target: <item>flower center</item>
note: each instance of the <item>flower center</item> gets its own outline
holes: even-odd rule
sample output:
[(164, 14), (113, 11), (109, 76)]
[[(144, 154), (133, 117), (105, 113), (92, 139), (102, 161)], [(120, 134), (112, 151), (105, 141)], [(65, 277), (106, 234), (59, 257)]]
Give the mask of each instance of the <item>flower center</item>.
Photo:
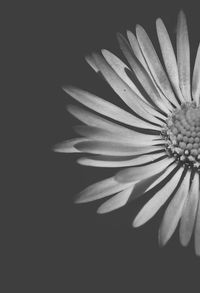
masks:
[(166, 151), (169, 156), (173, 156), (177, 158), (177, 160), (182, 162), (183, 164), (187, 164), (188, 166), (193, 168), (200, 172), (200, 107), (197, 107), (193, 101), (192, 103), (186, 103), (182, 104), (181, 108), (174, 110), (171, 116), (169, 116), (164, 127), (162, 131), (162, 136), (166, 141)]

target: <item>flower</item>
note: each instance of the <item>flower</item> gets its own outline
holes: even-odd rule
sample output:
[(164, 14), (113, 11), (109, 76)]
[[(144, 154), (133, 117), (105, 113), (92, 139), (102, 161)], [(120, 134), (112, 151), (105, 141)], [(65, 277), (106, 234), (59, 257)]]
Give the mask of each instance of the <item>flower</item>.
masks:
[(152, 43), (144, 29), (139, 24), (136, 28), (136, 37), (131, 31), (127, 32), (128, 41), (119, 33), (117, 37), (120, 47), (127, 61), (128, 66), (112, 53), (102, 49), (101, 54), (93, 53), (85, 59), (93, 69), (102, 76), (122, 100), (127, 110), (120, 107), (89, 92), (70, 86), (64, 88), (65, 92), (85, 107), (69, 104), (68, 111), (84, 124), (75, 128), (80, 137), (63, 142), (55, 146), (55, 150), (59, 152), (86, 154), (78, 159), (79, 164), (93, 167), (112, 168), (120, 168), (113, 176), (91, 185), (80, 192), (76, 198), (76, 203), (83, 203), (109, 197), (98, 209), (98, 213), (106, 213), (124, 206), (129, 200), (151, 192), (151, 197), (137, 215), (133, 223), (133, 227), (139, 227), (152, 218), (165, 203), (166, 209), (159, 230), (159, 243), (164, 246), (171, 237), (179, 224), (180, 243), (186, 247), (194, 234), (194, 245), (196, 254), (200, 256), (200, 202), (199, 198), (200, 150), (200, 108), (199, 104), (200, 92), (200, 45), (198, 49), (191, 79), (190, 77), (190, 48), (186, 18), (182, 10), (178, 16), (176, 36), (176, 42), (177, 58), (175, 54), (171, 41), (162, 19), (157, 19), (156, 24), (157, 35), (164, 65), (160, 61)]

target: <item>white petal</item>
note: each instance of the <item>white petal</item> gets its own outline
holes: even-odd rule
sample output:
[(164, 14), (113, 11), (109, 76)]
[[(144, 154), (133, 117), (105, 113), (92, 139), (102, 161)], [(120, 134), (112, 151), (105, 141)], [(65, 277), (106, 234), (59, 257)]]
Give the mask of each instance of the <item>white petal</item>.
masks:
[(70, 139), (57, 144), (54, 146), (54, 150), (55, 152), (66, 153), (76, 153), (80, 152), (79, 150), (74, 147), (76, 143), (83, 142), (83, 141), (87, 141), (87, 139), (85, 138), (76, 138), (74, 139)]
[(177, 165), (175, 164), (170, 165), (166, 170), (165, 170), (161, 176), (160, 176), (153, 182), (152, 183), (148, 188), (146, 191), (152, 190), (155, 186), (156, 188), (158, 184), (162, 182), (165, 178), (167, 178), (168, 175), (173, 172), (177, 172), (175, 170), (177, 169)]
[(136, 117), (135, 118), (136, 123), (138, 123), (142, 125), (141, 127), (148, 129), (153, 129), (157, 130), (160, 128), (157, 126), (155, 126), (150, 123), (155, 121), (155, 117), (154, 117), (148, 113), (145, 106), (145, 102), (131, 90), (131, 89), (116, 73), (106, 61), (105, 59), (98, 54), (93, 54), (93, 56), (97, 65), (104, 77), (113, 89), (130, 108), (132, 109), (133, 113), (135, 113), (146, 120), (150, 121), (148, 122)]
[[(113, 119), (135, 127), (144, 127), (151, 129), (159, 129), (159, 127), (155, 127), (155, 126), (147, 123), (140, 119), (139, 119), (126, 111), (111, 103), (98, 97), (95, 95), (80, 89), (72, 87), (65, 87), (64, 90), (77, 101), (84, 105), (85, 106), (101, 114)], [(160, 125), (164, 124), (161, 121), (151, 116), (152, 121), (159, 123)]]
[(118, 182), (113, 178), (115, 177), (110, 177), (110, 178), (102, 180), (102, 181), (95, 183), (89, 186), (79, 193), (76, 197), (75, 202), (78, 203), (83, 203), (92, 201), (106, 197), (121, 191), (132, 185), (133, 184), (122, 184)]
[[(88, 158), (82, 158), (78, 159), (78, 163), (79, 163), (82, 165), (84, 165), (96, 167), (107, 167), (111, 168), (132, 166), (141, 165), (145, 163), (148, 163), (163, 156), (165, 154), (161, 153), (157, 153), (159, 154), (152, 154), (144, 155), (140, 155), (140, 157), (135, 158), (128, 160), (127, 159), (122, 161), (113, 161), (96, 160)], [(111, 154), (114, 155), (115, 153), (115, 152)]]
[(169, 99), (176, 107), (180, 107), (173, 92), (167, 76), (162, 66), (154, 48), (152, 43), (144, 29), (140, 26), (138, 25), (136, 29), (136, 33), (138, 40), (146, 61), (150, 69), (150, 71), (158, 86), (167, 99)]
[(171, 41), (165, 26), (162, 20), (161, 19), (157, 19), (156, 24), (157, 33), (160, 46), (163, 58), (164, 63), (169, 77), (175, 91), (180, 101), (184, 102), (184, 99), (180, 90), (179, 85), (179, 77), (177, 63), (175, 55)]
[[(81, 142), (75, 145), (76, 148), (82, 152), (93, 154), (107, 155), (116, 156), (127, 156), (136, 155), (140, 153), (140, 150), (141, 146), (133, 146), (133, 145), (121, 142), (117, 142), (97, 141), (87, 141), (85, 142)], [(146, 161), (151, 161), (151, 158), (155, 158), (162, 157), (164, 153), (160, 153), (162, 154), (147, 155)], [(139, 161), (143, 159), (135, 159), (138, 163), (139, 165)]]
[(135, 85), (132, 81), (128, 76), (125, 70), (130, 70), (120, 59), (113, 54), (107, 50), (102, 50), (102, 53), (104, 57), (108, 63), (119, 76), (124, 80), (137, 96), (139, 96), (144, 102), (145, 103), (141, 104), (142, 108), (143, 108), (154, 117), (151, 118), (151, 121), (158, 124), (159, 125), (161, 125), (161, 121), (155, 118), (154, 116), (159, 117), (162, 119), (165, 119), (165, 116), (160, 113), (153, 108), (149, 103), (146, 103), (146, 100), (139, 91)]
[(177, 31), (177, 58), (178, 68), (179, 74), (180, 88), (184, 97), (186, 101), (190, 102), (191, 100), (190, 76), (190, 50), (188, 32), (186, 18), (183, 12), (184, 11), (181, 11), (178, 16)]
[(132, 192), (134, 185), (131, 186), (115, 195), (104, 203), (98, 208), (97, 213), (101, 214), (110, 212), (119, 208), (120, 208), (126, 204)]
[(163, 218), (163, 220), (159, 230), (159, 241), (161, 245), (165, 245), (169, 239), (170, 239), (176, 228), (181, 216), (185, 201), (188, 195), (190, 179), (190, 172), (188, 171), (187, 170), (186, 174), (177, 191), (173, 198), (169, 204)]
[(144, 98), (132, 81), (127, 75), (125, 71), (125, 69), (128, 70), (130, 70), (128, 66), (124, 63), (116, 56), (107, 50), (103, 49), (105, 50), (102, 50), (102, 54), (108, 63), (119, 76), (141, 99), (145, 99)]
[(135, 55), (140, 62), (144, 68), (149, 74), (150, 76), (150, 72), (148, 67), (141, 50), (139, 46), (138, 41), (134, 34), (131, 31), (127, 31), (127, 36), (130, 43), (132, 49)]
[(130, 65), (132, 69), (135, 73), (138, 79), (145, 90), (155, 105), (165, 113), (170, 114), (170, 110), (172, 110), (172, 106), (166, 99), (162, 99), (151, 78), (142, 65), (137, 59), (134, 55), (128, 43), (125, 38), (121, 35), (119, 33), (118, 38), (119, 44), (122, 51)]
[(142, 135), (142, 134), (135, 131), (122, 126), (107, 120), (107, 119), (102, 118), (102, 117), (95, 114), (80, 107), (73, 105), (68, 105), (67, 108), (68, 111), (75, 117), (84, 123), (90, 126), (108, 130), (116, 133), (122, 133), (125, 135), (132, 137), (132, 139), (134, 139), (136, 134), (138, 134)]
[[(161, 207), (167, 200), (169, 198), (176, 187), (177, 186), (183, 172), (183, 168), (180, 168), (172, 178), (147, 202), (136, 217), (133, 223), (134, 227), (138, 227), (144, 224), (145, 223), (154, 216)], [(172, 166), (171, 169), (172, 171)]]
[[(164, 171), (163, 169), (162, 171), (158, 173), (148, 177), (142, 180), (138, 181), (135, 183), (133, 192), (130, 197), (129, 200), (129, 201), (134, 200), (143, 195), (147, 192), (149, 186), (156, 180), (161, 177)], [(152, 194), (152, 189), (151, 192)]]
[(199, 103), (200, 93), (200, 44), (199, 44), (197, 53), (195, 63), (193, 74), (192, 87), (192, 93), (194, 101), (196, 101), (198, 107)]
[(79, 134), (84, 136), (90, 140), (96, 141), (121, 143), (125, 143), (134, 146), (143, 146), (141, 147), (147, 146), (151, 146), (161, 144), (165, 144), (165, 140), (161, 139), (159, 135), (154, 135), (139, 133), (133, 130), (126, 129), (127, 131), (120, 130), (113, 128), (107, 126), (105, 129), (101, 129), (97, 127), (94, 127), (82, 125), (74, 127), (76, 132)]
[(85, 57), (86, 62), (92, 67), (94, 71), (98, 73), (99, 69), (98, 69), (92, 56), (88, 55)]
[(157, 162), (154, 162), (148, 165), (137, 167), (131, 167), (120, 171), (115, 175), (115, 179), (120, 182), (130, 182), (144, 179), (154, 175), (160, 172), (165, 170), (168, 166), (174, 162), (174, 159), (172, 158), (167, 157), (167, 158), (161, 160)]
[(181, 218), (180, 227), (180, 241), (183, 246), (189, 245), (188, 244), (191, 238), (195, 222), (197, 209), (199, 197), (199, 174), (195, 173), (190, 189), (188, 197), (185, 203), (184, 209), (183, 210), (183, 214)]

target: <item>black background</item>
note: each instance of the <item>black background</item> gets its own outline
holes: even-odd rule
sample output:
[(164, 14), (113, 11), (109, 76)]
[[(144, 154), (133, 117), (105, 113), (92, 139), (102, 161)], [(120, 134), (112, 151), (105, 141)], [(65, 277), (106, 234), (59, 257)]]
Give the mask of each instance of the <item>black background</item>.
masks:
[[(65, 107), (71, 101), (61, 89), (64, 84), (72, 84), (96, 93), (101, 96), (114, 95), (107, 85), (91, 70), (84, 60), (85, 54), (104, 48), (109, 49), (122, 58), (115, 36), (116, 32), (125, 33), (126, 29), (133, 30), (137, 22), (144, 27), (155, 42), (155, 21), (158, 16), (162, 18), (173, 36), (175, 29), (177, 13), (182, 7), (187, 14), (191, 43), (191, 54), (193, 59), (199, 39), (199, 11), (197, 6), (191, 3), (185, 4), (176, 1), (136, 1), (90, 1), (25, 3), (20, 6), (12, 7), (9, 27), (14, 36), (12, 43), (16, 65), (13, 63), (13, 71), (16, 78), (20, 77), (17, 87), (20, 91), (16, 103), (23, 98), (18, 115), (20, 123), (16, 136), (23, 130), (23, 147), (19, 147), (17, 169), (19, 191), (10, 203), (11, 217), (9, 221), (12, 233), (10, 248), (10, 260), (8, 268), (20, 274), (15, 280), (16, 287), (25, 292), (144, 292), (158, 288), (159, 292), (174, 292), (183, 288), (193, 293), (198, 276), (199, 260), (195, 257), (192, 245), (187, 249), (180, 247), (177, 233), (165, 248), (158, 248), (157, 233), (162, 213), (140, 229), (133, 229), (131, 225), (134, 216), (145, 201), (143, 199), (113, 213), (102, 216), (96, 215), (96, 210), (100, 202), (77, 206), (73, 202), (73, 198), (76, 193), (91, 183), (113, 174), (113, 170), (103, 170), (82, 167), (76, 164), (76, 155), (63, 155), (52, 152), (51, 148), (55, 143), (74, 136), (72, 125), (79, 123), (67, 113)], [(23, 173), (18, 172), (22, 169)]]

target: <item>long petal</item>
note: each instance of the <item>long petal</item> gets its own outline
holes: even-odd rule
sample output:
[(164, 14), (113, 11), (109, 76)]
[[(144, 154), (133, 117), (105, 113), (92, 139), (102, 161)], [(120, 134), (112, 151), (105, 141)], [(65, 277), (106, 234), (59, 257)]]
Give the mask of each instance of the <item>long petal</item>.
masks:
[(132, 81), (127, 75), (125, 70), (129, 70), (131, 69), (116, 56), (112, 53), (107, 50), (103, 49), (102, 52), (102, 54), (108, 63), (112, 68), (127, 85), (142, 99), (144, 99), (144, 98)]
[[(142, 123), (143, 127), (143, 128), (152, 129), (158, 129), (158, 127), (151, 124), (151, 122), (153, 123), (156, 118), (149, 114), (146, 108), (144, 101), (142, 101), (140, 97), (135, 94), (131, 89), (116, 73), (106, 61), (105, 59), (98, 54), (93, 54), (93, 56), (98, 67), (105, 78), (110, 85), (113, 89), (121, 98), (132, 110), (134, 114), (135, 116), (136, 114), (139, 118), (135, 117), (139, 123)], [(139, 119), (141, 118), (146, 119), (144, 120), (146, 121)]]
[(177, 56), (178, 70), (179, 74), (180, 88), (185, 99), (185, 101), (191, 102), (191, 97), (190, 76), (190, 50), (188, 32), (186, 19), (185, 14), (181, 10), (178, 16), (177, 29)]
[(172, 111), (173, 107), (172, 106), (168, 101), (168, 100), (162, 97), (159, 93), (149, 75), (146, 71), (142, 65), (134, 55), (128, 43), (124, 37), (120, 34), (118, 34), (118, 41), (121, 49), (132, 69), (135, 73), (139, 81), (145, 90), (148, 94), (154, 104), (165, 113), (170, 114), (170, 110)]
[(55, 152), (64, 153), (79, 153), (80, 151), (74, 147), (75, 145), (76, 144), (84, 141), (88, 141), (87, 140), (86, 138), (76, 138), (74, 139), (70, 139), (62, 142), (55, 145), (54, 148), (53, 148)]
[(160, 125), (160, 120), (156, 119), (155, 118), (154, 116), (159, 117), (162, 119), (165, 119), (165, 116), (157, 111), (150, 105), (146, 103), (146, 100), (139, 91), (131, 79), (128, 77), (127, 72), (131, 70), (117, 57), (113, 54), (107, 50), (102, 50), (102, 53), (104, 57), (108, 63), (119, 76), (124, 80), (137, 96), (141, 98), (144, 102), (142, 105), (148, 113), (150, 113), (153, 117), (152, 120), (152, 122), (154, 122)]
[(150, 71), (147, 65), (146, 60), (145, 60), (141, 50), (137, 39), (134, 34), (130, 31), (127, 31), (127, 36), (129, 41), (134, 54), (140, 62), (144, 68), (149, 74), (150, 76)]
[(104, 129), (108, 129), (111, 133), (111, 131), (117, 133), (122, 133), (125, 135), (132, 137), (132, 139), (135, 139), (135, 135), (137, 134), (144, 135), (136, 131), (129, 129), (125, 127), (112, 122), (104, 118), (82, 108), (78, 106), (72, 105), (68, 105), (67, 108), (68, 111), (75, 117), (79, 120), (86, 124), (86, 125), (94, 127)]
[[(167, 200), (169, 198), (176, 187), (177, 186), (183, 172), (183, 168), (180, 168), (172, 178), (165, 184), (163, 188), (160, 189), (144, 206), (136, 217), (133, 223), (134, 227), (138, 227), (144, 224), (145, 223), (154, 216), (157, 212)], [(172, 171), (172, 166), (171, 168), (169, 167)]]
[(131, 186), (115, 195), (104, 203), (98, 208), (97, 213), (102, 214), (107, 213), (120, 208), (126, 204), (134, 187), (134, 185)]
[[(130, 144), (117, 142), (97, 141), (88, 141), (84, 142), (85, 141), (78, 143), (74, 146), (82, 152), (93, 154), (109, 155), (116, 156), (127, 156), (140, 154), (140, 150), (141, 146), (134, 146)], [(159, 154), (156, 154), (148, 156), (150, 158), (145, 159), (148, 161), (151, 161), (151, 157), (153, 158), (162, 157), (163, 153)], [(139, 161), (138, 158), (136, 161), (137, 161), (139, 165)]]
[(195, 61), (194, 69), (193, 73), (192, 86), (192, 95), (194, 100), (197, 104), (197, 106), (199, 105), (200, 93), (200, 44), (199, 44), (197, 53)]
[[(131, 114), (115, 105), (107, 101), (100, 98), (95, 95), (80, 89), (68, 86), (64, 88), (65, 91), (77, 101), (87, 107), (101, 114), (113, 119), (124, 123), (132, 126), (145, 127), (143, 126), (153, 129), (158, 129), (159, 127), (154, 128), (154, 125), (149, 124)], [(161, 121), (151, 116), (152, 120), (153, 121), (159, 123), (160, 125), (164, 124)]]
[(165, 170), (168, 166), (174, 162), (174, 159), (168, 157), (159, 161), (154, 162), (148, 165), (137, 167), (131, 167), (120, 171), (115, 175), (115, 179), (120, 182), (131, 182), (144, 179), (154, 175), (160, 172)]
[(136, 28), (136, 33), (138, 40), (146, 61), (155, 80), (158, 86), (167, 99), (169, 99), (171, 103), (173, 103), (176, 107), (180, 107), (172, 90), (167, 76), (162, 66), (154, 48), (152, 43), (144, 29), (140, 26), (138, 25)]
[(113, 178), (115, 177), (111, 177), (98, 182), (93, 184), (89, 186), (79, 193), (76, 197), (75, 202), (78, 203), (83, 203), (92, 201), (100, 199), (111, 195), (121, 191), (132, 185), (133, 184), (122, 184), (118, 182)]
[(189, 171), (187, 171), (186, 174), (177, 191), (170, 203), (164, 215), (159, 231), (159, 241), (160, 245), (165, 245), (169, 239), (170, 239), (176, 228), (180, 219), (184, 205), (186, 198), (188, 195), (190, 179), (190, 175), (191, 175)]
[(151, 146), (161, 144), (165, 145), (165, 140), (161, 139), (162, 138), (158, 135), (154, 135), (139, 133), (135, 131), (131, 130), (130, 130), (126, 132), (121, 131), (121, 132), (116, 129), (112, 129), (111, 127), (107, 127), (106, 129), (101, 129), (101, 128), (82, 125), (80, 126), (73, 127), (78, 134), (85, 136), (87, 139), (97, 141), (110, 142), (123, 143), (121, 142), (134, 146)]
[[(96, 160), (84, 158), (77, 159), (79, 164), (84, 165), (96, 167), (104, 167), (115, 168), (131, 166), (141, 165), (147, 163), (148, 163), (165, 155), (163, 154), (165, 153), (158, 153), (156, 154), (140, 155), (139, 157), (128, 160), (127, 159), (123, 161), (112, 161)], [(112, 155), (115, 155), (115, 150), (113, 154), (112, 152)], [(123, 152), (121, 156), (125, 154)], [(140, 152), (140, 150), (137, 151)]]
[(171, 83), (178, 97), (181, 102), (184, 102), (184, 99), (180, 90), (179, 83), (179, 77), (177, 63), (175, 55), (171, 41), (165, 26), (162, 20), (161, 19), (157, 19), (156, 24), (157, 33), (160, 46), (163, 58), (164, 63)]
[(195, 173), (190, 189), (188, 197), (184, 207), (183, 214), (181, 218), (180, 227), (180, 241), (183, 246), (189, 245), (188, 244), (191, 238), (195, 222), (197, 209), (199, 197), (199, 174)]

